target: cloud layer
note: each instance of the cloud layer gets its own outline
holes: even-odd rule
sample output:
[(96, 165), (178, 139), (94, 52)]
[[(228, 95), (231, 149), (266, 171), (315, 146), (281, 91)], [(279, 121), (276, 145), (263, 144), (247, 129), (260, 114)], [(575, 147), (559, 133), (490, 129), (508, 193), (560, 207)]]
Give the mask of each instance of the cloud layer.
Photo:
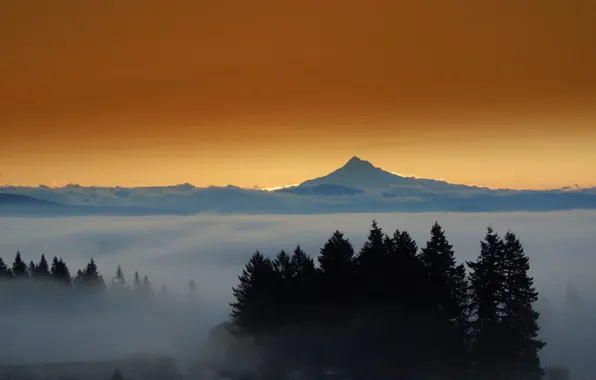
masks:
[[(163, 283), (173, 291), (184, 291), (189, 280), (194, 279), (199, 289), (203, 314), (197, 324), (205, 332), (229, 313), (228, 306), (237, 277), (250, 255), (257, 249), (268, 255), (273, 255), (282, 249), (290, 250), (298, 243), (311, 255), (317, 255), (319, 249), (335, 228), (344, 231), (358, 249), (363, 244), (370, 222), (374, 217), (388, 233), (397, 228), (408, 230), (421, 246), (426, 241), (431, 224), (436, 220), (443, 225), (460, 261), (475, 259), (487, 225), (492, 225), (501, 235), (509, 228), (520, 237), (531, 260), (532, 273), (541, 296), (539, 307), (542, 311), (542, 335), (549, 342), (543, 353), (544, 362), (569, 365), (576, 372), (589, 370), (590, 364), (584, 361), (585, 352), (596, 349), (596, 332), (590, 322), (596, 314), (595, 300), (596, 280), (592, 274), (596, 262), (596, 237), (592, 231), (596, 221), (596, 211), (543, 213), (483, 213), (467, 214), (445, 213), (344, 214), (329, 215), (219, 216), (206, 214), (194, 216), (108, 217), (36, 218), (0, 218), (0, 256), (10, 263), (19, 249), (26, 260), (38, 260), (41, 254), (63, 256), (73, 273), (94, 257), (106, 280), (112, 277), (119, 263), (130, 281), (135, 270), (149, 276), (156, 289)], [(42, 315), (17, 320), (9, 318), (0, 325), (0, 336), (35, 325), (40, 329), (47, 328)], [(38, 343), (37, 354), (43, 356), (51, 347), (44, 347), (49, 338)], [(573, 301), (566, 293), (569, 284), (578, 292), (579, 300)], [(21, 344), (15, 352), (26, 356), (30, 348)], [(55, 320), (53, 325), (63, 326), (75, 324), (74, 320), (65, 321)], [(130, 339), (141, 338), (139, 330), (129, 330)], [(109, 326), (98, 327), (109, 332)]]

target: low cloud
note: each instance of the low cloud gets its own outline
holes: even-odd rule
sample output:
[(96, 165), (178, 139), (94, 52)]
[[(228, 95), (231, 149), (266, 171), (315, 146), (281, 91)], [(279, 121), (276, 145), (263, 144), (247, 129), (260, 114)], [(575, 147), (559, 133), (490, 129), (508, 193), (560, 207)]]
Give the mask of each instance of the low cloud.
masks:
[[(596, 315), (596, 278), (592, 275), (596, 263), (596, 236), (593, 228), (596, 223), (596, 211), (543, 213), (476, 213), (466, 214), (446, 213), (336, 214), (321, 215), (223, 216), (204, 214), (193, 216), (107, 217), (23, 218), (0, 218), (0, 254), (9, 265), (19, 249), (26, 260), (38, 260), (41, 254), (63, 257), (73, 273), (94, 257), (105, 278), (110, 279), (115, 273), (117, 265), (121, 265), (129, 283), (135, 270), (148, 275), (156, 290), (162, 284), (172, 291), (184, 292), (191, 278), (196, 282), (204, 315), (196, 324), (205, 332), (216, 323), (227, 318), (232, 294), (231, 289), (250, 255), (258, 249), (264, 254), (273, 255), (282, 249), (291, 250), (298, 244), (315, 257), (325, 241), (336, 228), (342, 230), (358, 249), (363, 243), (373, 217), (389, 233), (397, 228), (408, 230), (421, 247), (428, 238), (430, 227), (435, 220), (443, 225), (460, 261), (476, 259), (487, 225), (492, 225), (501, 235), (509, 228), (520, 237), (531, 260), (531, 271), (540, 294), (542, 337), (549, 343), (542, 353), (544, 364), (561, 364), (570, 366), (577, 373), (591, 371), (591, 364), (584, 359), (588, 353), (596, 351), (596, 331), (591, 323)], [(5, 336), (13, 331), (24, 331), (36, 321), (43, 321), (44, 315), (37, 315), (0, 324), (0, 336)], [(38, 342), (37, 353), (51, 352), (50, 338)], [(568, 301), (569, 283), (574, 290), (574, 302)], [(18, 354), (27, 355), (29, 348), (20, 344)], [(59, 325), (74, 322), (57, 320), (52, 322)], [(130, 331), (130, 340), (142, 333)]]

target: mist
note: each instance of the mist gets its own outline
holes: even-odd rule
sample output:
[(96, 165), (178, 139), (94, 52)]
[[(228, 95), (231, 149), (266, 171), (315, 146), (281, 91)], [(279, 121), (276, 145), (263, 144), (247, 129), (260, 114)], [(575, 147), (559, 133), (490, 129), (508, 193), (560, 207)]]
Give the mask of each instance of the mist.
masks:
[[(61, 309), (58, 297), (50, 311), (40, 308), (3, 309), (0, 315), (0, 335), (7, 344), (0, 345), (1, 364), (17, 362), (97, 360), (114, 359), (135, 353), (172, 355), (181, 361), (198, 359), (209, 331), (228, 318), (233, 286), (250, 255), (257, 249), (270, 257), (282, 249), (291, 250), (299, 243), (308, 254), (315, 256), (333, 231), (338, 229), (345, 233), (357, 249), (361, 248), (373, 217), (388, 234), (396, 229), (407, 230), (421, 247), (427, 241), (432, 223), (437, 220), (444, 228), (459, 261), (474, 260), (480, 251), (480, 242), (489, 224), (502, 235), (509, 228), (522, 239), (540, 297), (537, 307), (541, 314), (541, 338), (548, 342), (541, 355), (545, 367), (551, 364), (568, 366), (574, 375), (589, 375), (593, 368), (585, 355), (596, 350), (596, 330), (591, 322), (596, 316), (596, 278), (592, 275), (596, 262), (596, 211), (570, 211), (541, 213), (414, 213), (245, 216), (224, 216), (204, 214), (193, 216), (13, 218), (0, 218), (0, 255), (9, 266), (18, 250), (26, 261), (38, 261), (42, 253), (49, 259), (56, 255), (66, 261), (73, 277), (93, 256), (108, 286), (119, 264), (122, 268), (128, 283), (132, 283), (134, 271), (148, 276), (155, 292), (164, 284), (174, 301), (167, 307), (161, 304), (161, 312), (147, 313), (142, 309), (120, 305), (98, 308), (91, 304), (78, 304), (74, 311)], [(183, 301), (191, 279), (196, 283), (199, 295), (198, 308), (190, 310)]]

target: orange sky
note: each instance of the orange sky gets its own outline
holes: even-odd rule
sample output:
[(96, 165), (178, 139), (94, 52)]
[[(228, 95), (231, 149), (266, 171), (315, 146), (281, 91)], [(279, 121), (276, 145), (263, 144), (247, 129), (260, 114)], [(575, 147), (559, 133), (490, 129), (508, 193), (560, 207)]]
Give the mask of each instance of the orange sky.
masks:
[(540, 188), (570, 185), (596, 186), (596, 27), (593, 22), (596, 6), (593, 0), (365, 0), (262, 0), (140, 1), (20, 0), (0, 2), (0, 183), (32, 185), (71, 182), (87, 185), (157, 185), (189, 182), (198, 186), (234, 184), (246, 187), (288, 184), (325, 174), (356, 154), (389, 171), (494, 187)]

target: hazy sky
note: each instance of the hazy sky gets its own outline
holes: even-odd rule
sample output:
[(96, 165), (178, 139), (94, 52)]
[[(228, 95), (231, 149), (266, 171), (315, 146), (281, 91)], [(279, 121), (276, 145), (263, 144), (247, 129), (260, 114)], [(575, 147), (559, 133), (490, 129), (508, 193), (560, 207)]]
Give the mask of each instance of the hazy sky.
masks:
[(596, 27), (593, 22), (596, 6), (593, 0), (517, 0), (483, 1), (459, 0), (279, 1), (269, 0), (133, 1), (22, 0), (0, 2), (0, 183), (32, 185), (71, 182), (87, 185), (140, 185), (190, 183), (200, 185), (270, 186), (293, 183), (324, 174), (355, 154), (393, 172), (496, 187), (539, 188), (569, 185), (596, 186), (596, 134)]

